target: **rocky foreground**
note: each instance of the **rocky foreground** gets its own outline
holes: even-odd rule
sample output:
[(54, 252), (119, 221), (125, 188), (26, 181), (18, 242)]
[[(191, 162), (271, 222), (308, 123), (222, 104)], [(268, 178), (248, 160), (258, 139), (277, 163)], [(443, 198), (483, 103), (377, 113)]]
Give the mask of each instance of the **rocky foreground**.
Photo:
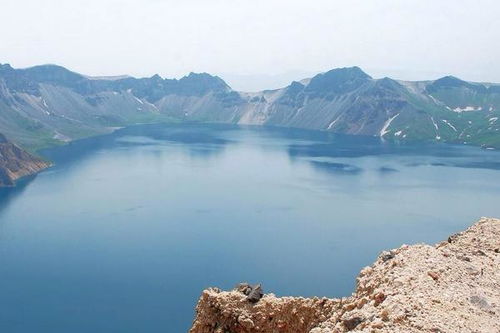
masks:
[(272, 294), (266, 294), (259, 300), (249, 298), (242, 286), (232, 291), (224, 291), (214, 288), (204, 290), (196, 308), (197, 314), (190, 333), (229, 332), (295, 332), (323, 333), (330, 332), (487, 332), (500, 333), (500, 219), (483, 218), (465, 231), (451, 236), (446, 240), (434, 246), (420, 244), (402, 247), (381, 254), (373, 265), (362, 269), (358, 277), (356, 291), (349, 297), (338, 299), (290, 297), (277, 297)]
[(13, 186), (18, 179), (22, 177), (34, 174), (50, 166), (50, 163), (32, 155), (6, 139), (1, 133), (0, 135), (0, 187), (9, 186)]

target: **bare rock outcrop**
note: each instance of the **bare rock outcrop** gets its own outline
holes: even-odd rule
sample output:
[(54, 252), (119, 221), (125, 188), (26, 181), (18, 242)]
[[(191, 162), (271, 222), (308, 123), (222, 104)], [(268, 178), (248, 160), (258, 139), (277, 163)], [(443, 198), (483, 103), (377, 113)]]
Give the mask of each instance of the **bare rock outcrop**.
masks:
[(358, 274), (356, 291), (349, 297), (338, 299), (290, 297), (276, 297), (272, 294), (266, 294), (256, 303), (249, 302), (246, 295), (240, 290), (224, 291), (214, 288), (204, 290), (196, 308), (197, 313), (190, 333), (219, 333), (288, 332), (293, 333), (374, 332), (487, 332), (500, 333), (500, 219), (483, 218), (465, 231), (451, 236), (447, 240), (433, 246), (420, 244), (410, 246), (406, 245), (394, 250), (382, 253), (372, 266), (366, 267)]
[(43, 160), (27, 152), (18, 146), (9, 141), (0, 133), (0, 187), (7, 186), (13, 186), (18, 179), (22, 177), (34, 174), (50, 166), (50, 163)]

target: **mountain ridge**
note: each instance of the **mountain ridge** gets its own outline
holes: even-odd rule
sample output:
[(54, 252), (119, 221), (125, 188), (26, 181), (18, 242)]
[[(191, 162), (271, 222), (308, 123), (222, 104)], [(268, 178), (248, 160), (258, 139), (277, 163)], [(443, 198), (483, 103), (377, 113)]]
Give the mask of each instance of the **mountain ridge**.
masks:
[(150, 77), (137, 78), (128, 76), (105, 78), (88, 77), (57, 65), (41, 65), (19, 70), (5, 64), (0, 66), (0, 133), (6, 134), (16, 142), (32, 150), (88, 136), (106, 133), (117, 127), (146, 122), (179, 121), (194, 121), (294, 127), (348, 134), (378, 136), (387, 140), (410, 141), (434, 141), (482, 145), (486, 147), (500, 147), (500, 129), (497, 120), (500, 113), (500, 86), (495, 84), (470, 82), (451, 76), (425, 81), (405, 81), (388, 78), (375, 79), (356, 66), (333, 69), (310, 78), (292, 82), (283, 88), (250, 93), (235, 91), (219, 77), (206, 73), (191, 73), (179, 79), (162, 78), (157, 74)]

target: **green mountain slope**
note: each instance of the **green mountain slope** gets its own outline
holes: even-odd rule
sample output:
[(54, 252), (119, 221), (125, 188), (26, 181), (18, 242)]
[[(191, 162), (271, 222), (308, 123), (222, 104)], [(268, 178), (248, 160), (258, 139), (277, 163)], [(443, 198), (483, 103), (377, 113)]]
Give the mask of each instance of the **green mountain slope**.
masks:
[(406, 82), (388, 78), (374, 79), (357, 67), (335, 69), (300, 82), (294, 82), (281, 89), (250, 93), (233, 91), (221, 78), (204, 73), (200, 74), (192, 73), (181, 79), (164, 79), (157, 75), (147, 78), (120, 77), (116, 78), (91, 78), (54, 65), (38, 66), (26, 69), (15, 69), (8, 65), (0, 65), (0, 131), (16, 142), (32, 150), (80, 138), (109, 132), (117, 127), (146, 122), (185, 121), (198, 121), (283, 126), (323, 130), (346, 134), (379, 136), (387, 140), (451, 142), (500, 147), (500, 85), (465, 82), (453, 77), (445, 77), (434, 81)]

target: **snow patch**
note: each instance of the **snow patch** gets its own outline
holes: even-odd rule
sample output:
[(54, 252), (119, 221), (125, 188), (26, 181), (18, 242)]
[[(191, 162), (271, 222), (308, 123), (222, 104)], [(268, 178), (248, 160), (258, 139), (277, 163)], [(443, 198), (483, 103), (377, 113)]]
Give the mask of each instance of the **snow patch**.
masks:
[(433, 102), (437, 104), (442, 104), (436, 100), (432, 95), (429, 95), (429, 96), (432, 100)]
[(327, 128), (328, 130), (332, 128), (336, 123), (339, 119), (340, 117), (339, 115), (335, 120), (331, 122)]
[(481, 111), (482, 109), (482, 107), (478, 106), (468, 106), (464, 107), (457, 107), (453, 109), (453, 111), (459, 113), (464, 112)]
[(446, 120), (441, 120), (450, 127), (456, 132), (457, 132), (457, 130), (451, 123)]
[(436, 134), (435, 139), (440, 141), (441, 137), (439, 134), (439, 129), (438, 125), (434, 119), (433, 117), (430, 117), (432, 122), (434, 126), (436, 131)]
[(158, 111), (159, 111), (158, 107), (154, 104), (150, 103), (146, 101), (145, 103), (153, 108)]
[[(42, 102), (44, 107), (48, 109), (49, 108), (45, 100), (42, 98)], [(51, 113), (46, 110), (42, 108), (42, 111), (47, 115), (51, 115), (49, 114)]]
[(144, 102), (135, 96), (132, 95), (132, 96), (135, 100), (141, 104), (144, 104)]
[(384, 125), (380, 131), (379, 136), (382, 137), (390, 131), (388, 129), (393, 120), (397, 118), (399, 115), (399, 113), (394, 116), (390, 118), (386, 121)]
[(433, 117), (431, 117), (432, 122), (437, 132), (439, 130), (438, 126)]
[(54, 131), (53, 139), (60, 140), (60, 141), (67, 142), (71, 141), (71, 139), (67, 136), (57, 131)]
[(453, 111), (450, 107), (444, 104), (443, 102), (439, 101), (431, 95), (428, 95), (434, 103), (438, 105), (443, 106), (450, 111)]

